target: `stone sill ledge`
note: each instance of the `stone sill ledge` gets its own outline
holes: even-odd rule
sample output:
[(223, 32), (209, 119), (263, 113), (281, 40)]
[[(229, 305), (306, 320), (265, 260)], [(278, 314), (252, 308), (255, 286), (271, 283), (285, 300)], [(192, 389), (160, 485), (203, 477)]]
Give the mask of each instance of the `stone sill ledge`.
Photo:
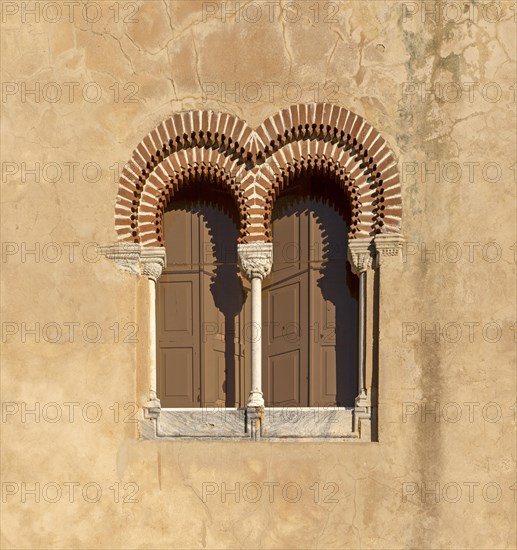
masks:
[[(221, 440), (247, 440), (255, 438), (246, 409), (225, 408), (217, 409), (169, 409), (163, 408), (150, 415), (145, 409), (139, 420), (140, 440), (206, 440), (210, 439)], [(331, 440), (336, 441), (365, 441), (354, 429), (354, 408), (286, 408), (266, 407), (262, 415), (262, 430), (259, 438), (270, 441), (284, 441), (288, 440), (305, 441)]]

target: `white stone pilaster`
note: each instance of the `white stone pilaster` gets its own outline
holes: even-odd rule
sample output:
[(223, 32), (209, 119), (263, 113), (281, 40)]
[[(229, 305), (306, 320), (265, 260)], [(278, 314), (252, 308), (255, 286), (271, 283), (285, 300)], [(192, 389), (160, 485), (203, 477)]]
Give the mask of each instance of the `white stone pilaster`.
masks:
[(149, 314), (149, 355), (148, 359), (149, 367), (149, 400), (145, 406), (147, 417), (157, 417), (160, 411), (161, 405), (160, 401), (157, 395), (157, 348), (156, 344), (157, 340), (156, 327), (156, 288), (157, 282), (162, 272), (166, 265), (166, 257), (165, 248), (161, 247), (154, 247), (150, 248), (142, 248), (140, 258), (141, 274), (147, 276), (148, 280)]
[(124, 271), (138, 275), (145, 275), (148, 279), (149, 319), (149, 353), (148, 357), (149, 369), (149, 399), (144, 408), (144, 413), (147, 418), (156, 418), (159, 414), (161, 405), (157, 396), (156, 385), (157, 374), (156, 369), (156, 283), (166, 265), (166, 253), (164, 247), (144, 247), (140, 244), (119, 242), (112, 245), (99, 247), (99, 252), (108, 258), (114, 261), (117, 266)]
[(374, 267), (374, 254), (373, 239), (369, 238), (364, 238), (360, 239), (350, 239), (348, 245), (348, 259), (351, 265), (353, 271), (359, 278), (359, 307), (358, 330), (358, 393), (355, 401), (354, 420), (354, 430), (361, 435), (365, 431), (360, 428), (362, 423), (364, 428), (370, 422), (371, 414), (371, 407), (370, 398), (366, 386), (366, 348), (367, 318), (367, 273)]

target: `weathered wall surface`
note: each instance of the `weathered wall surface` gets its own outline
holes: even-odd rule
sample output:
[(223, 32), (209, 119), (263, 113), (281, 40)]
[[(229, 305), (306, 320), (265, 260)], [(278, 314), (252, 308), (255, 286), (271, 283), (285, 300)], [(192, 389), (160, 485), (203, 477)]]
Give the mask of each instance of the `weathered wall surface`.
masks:
[[(2, 547), (17, 548), (515, 548), (515, 404), (515, 198), (516, 19), (512, 2), (452, 2), (450, 6), (409, 2), (250, 2), (237, 5), (182, 0), (167, 2), (2, 2), (2, 15)], [(407, 242), (402, 260), (389, 264), (383, 273), (379, 374), (379, 442), (371, 443), (140, 442), (137, 438), (133, 404), (145, 399), (145, 369), (146, 313), (145, 282), (97, 256), (93, 243), (108, 244), (115, 240), (114, 215), (118, 173), (139, 140), (174, 111), (212, 109), (234, 113), (253, 126), (290, 103), (332, 101), (360, 114), (381, 132), (399, 158), (403, 197), (403, 232)]]

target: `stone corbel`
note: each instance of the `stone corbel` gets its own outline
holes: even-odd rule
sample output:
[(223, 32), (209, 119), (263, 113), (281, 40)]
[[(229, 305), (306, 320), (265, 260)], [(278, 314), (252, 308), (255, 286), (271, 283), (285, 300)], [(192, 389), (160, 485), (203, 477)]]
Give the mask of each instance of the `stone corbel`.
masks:
[(118, 242), (114, 244), (105, 246), (99, 246), (98, 249), (100, 254), (111, 260), (122, 270), (134, 274), (140, 274), (140, 261), (141, 245), (137, 243)]
[(113, 261), (121, 270), (138, 275), (144, 275), (156, 283), (166, 265), (166, 253), (164, 247), (150, 247), (146, 248), (137, 243), (127, 243), (122, 242), (111, 245), (98, 247), (100, 254)]
[(376, 257), (375, 261), (376, 267), (381, 266), (382, 258), (393, 257), (397, 257), (401, 255), (403, 245), (405, 241), (404, 237), (400, 234), (377, 234), (374, 238), (374, 244), (376, 253)]
[(272, 269), (273, 253), (273, 247), (272, 243), (246, 243), (237, 245), (239, 264), (241, 269), (248, 280), (255, 278), (263, 279), (269, 275)]
[(373, 267), (374, 251), (373, 243), (372, 239), (366, 238), (359, 238), (355, 239), (350, 239), (348, 243), (348, 260), (351, 266), (353, 272), (357, 275), (368, 270), (368, 269)]

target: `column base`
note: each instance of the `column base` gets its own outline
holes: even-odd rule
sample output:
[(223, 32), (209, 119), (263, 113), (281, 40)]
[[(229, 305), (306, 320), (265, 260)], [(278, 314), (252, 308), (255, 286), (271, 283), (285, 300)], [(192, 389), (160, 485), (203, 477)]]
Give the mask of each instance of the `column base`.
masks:
[(149, 419), (155, 419), (159, 417), (161, 410), (161, 403), (155, 391), (151, 389), (149, 401), (147, 401), (143, 408), (144, 412), (144, 418)]
[(255, 390), (256, 391), (251, 391), (248, 399), (247, 406), (249, 408), (255, 408), (259, 407), (264, 408), (265, 405), (263, 397), (263, 393), (261, 391)]
[(364, 389), (355, 400), (354, 415), (354, 432), (358, 434), (361, 439), (371, 439), (371, 403)]
[(264, 407), (252, 407), (248, 406), (246, 410), (246, 430), (250, 435), (251, 439), (255, 440), (259, 440), (262, 436), (264, 432), (265, 427), (264, 418)]

